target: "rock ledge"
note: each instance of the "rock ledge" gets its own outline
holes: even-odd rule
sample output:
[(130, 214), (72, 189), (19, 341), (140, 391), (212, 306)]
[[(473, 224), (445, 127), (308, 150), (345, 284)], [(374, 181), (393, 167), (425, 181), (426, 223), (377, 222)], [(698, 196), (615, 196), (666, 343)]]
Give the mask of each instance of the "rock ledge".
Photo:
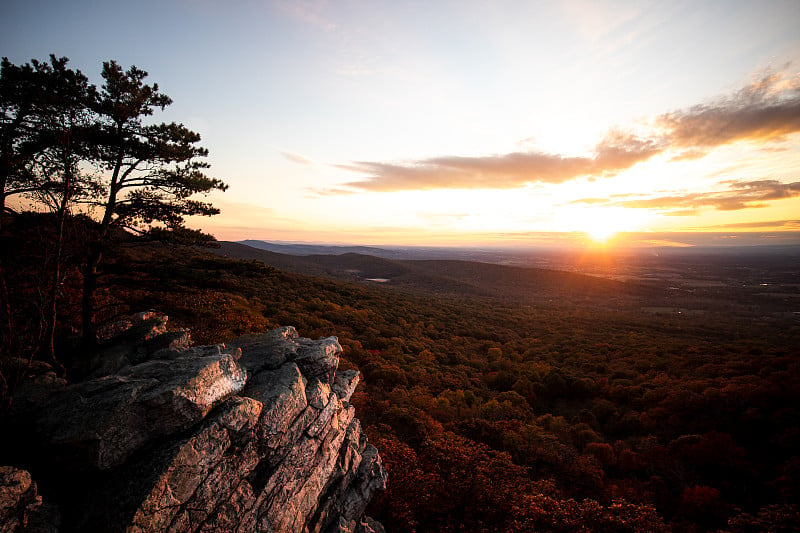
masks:
[[(83, 369), (87, 380), (67, 386), (57, 379), (31, 384), (17, 393), (10, 421), (18, 435), (26, 435), (13, 456), (33, 472), (45, 501), (53, 499), (62, 512), (49, 531), (239, 531), (332, 533), (383, 531), (381, 525), (362, 515), (374, 493), (385, 488), (387, 475), (377, 450), (367, 442), (349, 400), (359, 381), (358, 371), (337, 371), (341, 348), (335, 336), (315, 341), (301, 338), (292, 326), (259, 335), (247, 335), (225, 345), (189, 347), (189, 332), (166, 332), (166, 318), (142, 313), (127, 322), (99, 356)], [(42, 502), (27, 474), (8, 470), (8, 485), (16, 488), (0, 492), (0, 507), (16, 517), (33, 510)], [(25, 520), (15, 519), (20, 528)]]

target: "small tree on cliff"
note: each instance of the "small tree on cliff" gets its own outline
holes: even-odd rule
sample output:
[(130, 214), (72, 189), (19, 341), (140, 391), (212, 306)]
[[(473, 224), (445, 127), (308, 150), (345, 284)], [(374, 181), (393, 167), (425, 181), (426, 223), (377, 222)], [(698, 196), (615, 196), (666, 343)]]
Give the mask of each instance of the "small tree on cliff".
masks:
[(52, 265), (48, 268), (50, 283), (47, 291), (45, 321), (46, 329), (40, 350), (44, 358), (51, 361), (57, 368), (61, 368), (55, 357), (54, 339), (57, 320), (57, 307), (63, 274), (62, 269), (66, 224), (74, 203), (81, 198), (91, 194), (94, 183), (81, 167), (81, 163), (91, 157), (94, 149), (91, 139), (96, 127), (91, 107), (97, 96), (96, 89), (81, 72), (67, 68), (67, 58), (58, 59), (51, 55), (50, 64), (33, 61), (35, 71), (40, 78), (41, 92), (37, 107), (36, 131), (30, 143), (38, 146), (30, 170), (37, 187), (33, 194), (56, 215), (54, 241), (50, 251)]
[[(40, 279), (42, 333), (40, 349), (43, 357), (58, 366), (54, 351), (57, 303), (62, 275), (65, 224), (75, 200), (90, 190), (91, 181), (79, 165), (92, 155), (91, 137), (96, 126), (91, 108), (97, 93), (83, 73), (67, 68), (68, 59), (51, 56), (48, 62), (34, 60), (18, 67), (4, 57), (0, 69), (0, 182), (1, 187), (0, 208), (5, 212), (7, 196), (22, 194), (35, 198), (41, 206), (46, 206), (54, 215), (55, 227), (52, 234), (52, 242), (43, 256), (45, 276)], [(3, 347), (7, 348), (13, 335), (12, 312), (5, 276), (4, 263), (0, 262), (0, 282), (3, 305)]]
[[(33, 176), (30, 170), (30, 164), (35, 154), (32, 141), (35, 132), (34, 121), (36, 114), (35, 104), (38, 96), (38, 77), (33, 67), (29, 64), (17, 66), (4, 57), (0, 63), (0, 354), (6, 355), (16, 351), (11, 348), (14, 329), (13, 313), (6, 278), (4, 252), (7, 248), (5, 236), (2, 231), (6, 213), (6, 199), (11, 196), (33, 190)], [(0, 369), (0, 392), (5, 392), (6, 382)]]
[(224, 191), (228, 186), (220, 180), (208, 177), (203, 171), (210, 167), (204, 160), (209, 151), (197, 145), (200, 135), (177, 123), (144, 124), (143, 119), (152, 115), (156, 108), (163, 109), (173, 101), (160, 92), (157, 84), (144, 84), (147, 72), (131, 66), (126, 72), (114, 61), (104, 62), (102, 73), (105, 82), (95, 109), (99, 118), (99, 130), (96, 142), (98, 150), (96, 161), (105, 175), (102, 185), (103, 194), (94, 202), (102, 214), (96, 237), (89, 248), (85, 265), (82, 304), (83, 339), (86, 344), (96, 343), (95, 300), (99, 266), (106, 248), (115, 237), (114, 227), (124, 228), (140, 234), (162, 237), (166, 234), (178, 235), (185, 241), (187, 236), (198, 240), (210, 240), (210, 236), (184, 228), (184, 217), (192, 215), (213, 215), (220, 211), (209, 203), (190, 199), (196, 193), (204, 194), (214, 190)]

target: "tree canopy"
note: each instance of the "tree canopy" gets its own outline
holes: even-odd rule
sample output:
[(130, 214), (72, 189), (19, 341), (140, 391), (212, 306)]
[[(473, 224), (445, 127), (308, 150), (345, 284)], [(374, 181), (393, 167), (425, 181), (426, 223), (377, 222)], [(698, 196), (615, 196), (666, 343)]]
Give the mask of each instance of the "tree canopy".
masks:
[(190, 199), (192, 195), (213, 190), (224, 190), (228, 187), (221, 180), (207, 177), (204, 172), (210, 165), (202, 159), (208, 156), (208, 150), (196, 144), (202, 139), (199, 134), (178, 123), (146, 124), (143, 119), (152, 115), (156, 109), (163, 109), (172, 103), (171, 99), (160, 91), (157, 84), (148, 85), (144, 81), (148, 73), (133, 66), (125, 72), (114, 60), (103, 64), (102, 76), (105, 81), (95, 106), (99, 125), (97, 165), (105, 171), (104, 195), (95, 200), (103, 212), (102, 231), (106, 232), (109, 225), (117, 225), (138, 232), (151, 231), (157, 222), (170, 229), (183, 228), (184, 217), (191, 215), (212, 215), (220, 212), (209, 203)]
[[(81, 71), (68, 68), (68, 58), (51, 55), (48, 61), (38, 61), (17, 65), (3, 57), (0, 68), (0, 210), (5, 216), (8, 197), (21, 195), (56, 215), (52, 265), (47, 269), (50, 273), (49, 299), (42, 306), (50, 316), (46, 330), (52, 356), (52, 330), (55, 325), (55, 304), (62, 275), (64, 224), (69, 216), (79, 213), (98, 215), (81, 254), (82, 286), (82, 325), (84, 342), (91, 345), (96, 341), (95, 296), (104, 251), (118, 242), (120, 235), (132, 234), (141, 238), (164, 240), (174, 237), (182, 242), (209, 242), (214, 237), (185, 227), (185, 217), (196, 215), (210, 216), (220, 212), (211, 203), (197, 198), (215, 190), (224, 191), (228, 187), (223, 181), (206, 175), (208, 150), (200, 145), (201, 135), (180, 123), (155, 121), (151, 117), (172, 103), (171, 98), (161, 92), (157, 84), (146, 82), (147, 72), (134, 66), (124, 70), (115, 60), (104, 62), (101, 73), (104, 82), (98, 90)], [(0, 263), (5, 334), (10, 335), (11, 301), (5, 281), (4, 266)]]

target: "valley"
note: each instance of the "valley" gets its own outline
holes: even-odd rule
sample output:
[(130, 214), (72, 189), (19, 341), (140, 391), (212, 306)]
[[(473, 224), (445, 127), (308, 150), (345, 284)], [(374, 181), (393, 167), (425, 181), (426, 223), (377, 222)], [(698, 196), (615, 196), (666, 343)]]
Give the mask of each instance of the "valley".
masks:
[(543, 250), (524, 252), (517, 250), (481, 250), (434, 248), (382, 248), (273, 245), (262, 241), (247, 241), (251, 246), (240, 243), (223, 242), (217, 252), (228, 257), (259, 260), (275, 267), (303, 274), (323, 276), (343, 281), (373, 283), (417, 293), (479, 296), (530, 304), (543, 303), (566, 305), (580, 304), (608, 308), (622, 308), (656, 314), (693, 315), (710, 312), (758, 319), (800, 321), (800, 246), (686, 249), (628, 250), (619, 252)]
[[(463, 256), (380, 257), (356, 253), (293, 255), (222, 242), (216, 249), (130, 242), (108, 255), (98, 291), (98, 324), (109, 324), (130, 313), (149, 309), (167, 315), (172, 328), (189, 328), (194, 345), (213, 344), (290, 325), (312, 340), (336, 335), (343, 349), (340, 370), (359, 369), (363, 380), (351, 397), (369, 441), (378, 448), (388, 473), (387, 490), (375, 497), (367, 511), (391, 532), (456, 531), (724, 531), (790, 530), (800, 517), (797, 501), (800, 460), (800, 323), (797, 316), (798, 271), (795, 248), (766, 254), (671, 254), (618, 257), (559, 254), (529, 256), (523, 266), (509, 265), (511, 258), (495, 256), (496, 262), (466, 260)], [(77, 331), (80, 277), (73, 268), (64, 279), (60, 352), (70, 368), (69, 331)], [(35, 288), (37, 247), (28, 245), (26, 255), (10, 256), (16, 263), (12, 288)]]

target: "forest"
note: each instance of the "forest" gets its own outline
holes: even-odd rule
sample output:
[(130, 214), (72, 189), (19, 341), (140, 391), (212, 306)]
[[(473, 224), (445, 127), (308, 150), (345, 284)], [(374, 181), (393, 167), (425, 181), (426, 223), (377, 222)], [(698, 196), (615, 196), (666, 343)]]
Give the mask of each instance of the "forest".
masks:
[[(39, 374), (54, 371), (69, 378), (79, 373), (81, 356), (104, 338), (106, 327), (129, 313), (150, 309), (169, 315), (172, 327), (189, 327), (195, 344), (213, 344), (291, 324), (305, 337), (337, 336), (345, 351), (340, 368), (358, 368), (365, 378), (352, 400), (371, 442), (380, 450), (390, 477), (387, 491), (374, 500), (368, 512), (392, 531), (792, 531), (800, 521), (800, 326), (795, 317), (724, 311), (738, 302), (721, 302), (716, 312), (690, 314), (640, 312), (662, 298), (652, 287), (537, 269), (506, 269), (509, 278), (476, 287), (463, 281), (482, 277), (487, 266), (466, 262), (435, 265), (439, 277), (412, 268), (406, 283), (392, 286), (299, 273), (258, 260), (225, 257), (195, 245), (199, 241), (212, 246), (211, 239), (183, 226), (183, 215), (215, 213), (212, 205), (187, 199), (194, 193), (226, 188), (223, 182), (203, 175), (205, 150), (196, 146), (200, 136), (178, 125), (143, 126), (142, 118), (170, 103), (135, 67), (125, 71), (112, 61), (104, 66), (105, 87), (98, 92), (61, 60), (19, 67), (3, 62), (3, 78), (52, 82), (77, 91), (76, 105), (66, 108), (3, 93), (5, 117), (18, 116), (4, 121), (3, 197), (24, 193), (48, 209), (3, 211), (1, 228), (2, 328), (1, 388), (3, 409), (12, 402), (17, 386)], [(93, 219), (76, 207), (82, 201), (104, 215)], [(510, 298), (508, 286), (526, 289)], [(104, 172), (86, 172), (88, 162)]]
[[(528, 305), (480, 296), (433, 296), (408, 290), (307, 276), (277, 269), (259, 261), (224, 258), (201, 249), (130, 241), (108, 256), (99, 291), (98, 322), (102, 324), (136, 310), (154, 309), (169, 315), (174, 326), (191, 328), (194, 343), (214, 343), (288, 324), (310, 338), (337, 335), (345, 351), (342, 366), (360, 369), (365, 381), (352, 398), (369, 438), (380, 450), (390, 475), (389, 489), (375, 500), (369, 512), (393, 531), (790, 531), (798, 519), (800, 368), (800, 328), (797, 323), (739, 318), (656, 316), (624, 309), (613, 311), (567, 300)], [(36, 291), (37, 272), (47, 240), (40, 223), (15, 217), (14, 235), (24, 236), (11, 260), (20, 261), (8, 286), (21, 291)], [(81, 269), (74, 265), (64, 280), (58, 336), (67, 369), (77, 341)], [(76, 247), (82, 221), (75, 220)]]

